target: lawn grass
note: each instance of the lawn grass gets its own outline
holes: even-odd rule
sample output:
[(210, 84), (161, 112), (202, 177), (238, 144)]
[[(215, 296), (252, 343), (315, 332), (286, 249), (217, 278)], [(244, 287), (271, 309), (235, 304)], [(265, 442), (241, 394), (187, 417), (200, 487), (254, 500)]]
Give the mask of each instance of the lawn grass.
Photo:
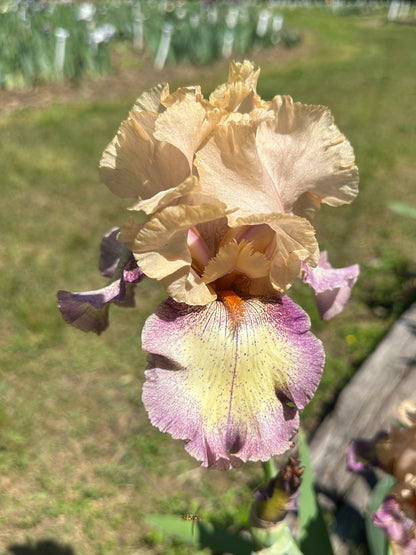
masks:
[[(54, 105), (40, 111), (22, 109), (0, 120), (2, 182), (1, 257), (0, 291), (2, 300), (0, 403), (0, 551), (14, 545), (34, 545), (46, 538), (71, 547), (76, 554), (195, 553), (143, 522), (147, 512), (185, 513), (197, 510), (202, 518), (222, 525), (243, 524), (247, 516), (244, 507), (261, 475), (260, 465), (250, 464), (227, 473), (202, 470), (184, 451), (182, 444), (152, 428), (139, 399), (145, 359), (139, 344), (140, 331), (145, 319), (165, 296), (159, 284), (144, 280), (137, 290), (137, 309), (111, 308), (111, 328), (100, 337), (85, 335), (64, 324), (56, 307), (55, 291), (60, 288), (76, 290), (99, 288), (104, 282), (96, 270), (98, 245), (103, 231), (124, 221), (126, 203), (115, 197), (99, 182), (97, 168), (101, 154), (135, 99), (125, 99)], [(416, 223), (389, 210), (389, 203), (395, 201), (416, 205), (415, 188), (416, 77), (412, 68), (416, 67), (414, 28), (385, 23), (383, 17), (336, 17), (322, 10), (287, 11), (286, 22), (303, 34), (302, 56), (270, 60), (265, 57), (258, 90), (267, 99), (278, 93), (290, 93), (296, 101), (329, 105), (338, 125), (354, 145), (361, 176), (361, 194), (351, 206), (334, 209), (324, 207), (315, 221), (321, 246), (328, 249), (334, 267), (360, 262), (362, 274), (346, 311), (329, 323), (319, 322), (309, 289), (294, 287), (294, 298), (312, 314), (314, 332), (323, 339), (327, 352), (327, 366), (319, 392), (305, 412), (305, 426), (312, 429), (342, 387), (404, 309), (415, 299), (416, 259)], [(226, 62), (220, 70), (204, 69), (203, 85), (206, 93), (226, 78)]]

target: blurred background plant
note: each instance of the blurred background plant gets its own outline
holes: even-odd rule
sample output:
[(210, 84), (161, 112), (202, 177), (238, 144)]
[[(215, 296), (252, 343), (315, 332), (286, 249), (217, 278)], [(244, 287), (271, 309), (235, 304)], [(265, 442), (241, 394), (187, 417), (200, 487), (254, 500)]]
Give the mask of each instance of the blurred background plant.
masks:
[(111, 44), (129, 43), (135, 50), (138, 57), (145, 52), (152, 57), (157, 67), (161, 68), (166, 64), (180, 64), (184, 63), (209, 64), (223, 56), (242, 55), (256, 47), (263, 48), (275, 45), (281, 41), (288, 46), (296, 44), (300, 38), (295, 31), (285, 26), (277, 4), (255, 3), (247, 1), (241, 3), (185, 1), (178, 2), (168, 1), (155, 2), (148, 0), (84, 3), (37, 0), (4, 0), (0, 8), (0, 87), (10, 88), (34, 85), (52, 80), (67, 79), (79, 81), (83, 75), (94, 76), (110, 72), (113, 68)]

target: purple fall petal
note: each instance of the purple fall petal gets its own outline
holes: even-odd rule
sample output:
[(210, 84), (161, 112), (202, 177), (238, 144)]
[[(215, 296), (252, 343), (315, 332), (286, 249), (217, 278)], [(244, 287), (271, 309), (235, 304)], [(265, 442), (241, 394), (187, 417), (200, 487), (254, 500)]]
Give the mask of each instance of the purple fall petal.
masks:
[(304, 263), (302, 267), (303, 271), (303, 281), (308, 284), (314, 289), (318, 310), (320, 315), (323, 320), (329, 320), (341, 312), (350, 297), (352, 288), (356, 282), (359, 274), (359, 267), (357, 264), (347, 267), (334, 269), (329, 263), (327, 259), (327, 252), (323, 251), (320, 255), (319, 265), (315, 268), (311, 268)]
[(92, 331), (99, 335), (105, 330), (108, 325), (108, 310), (110, 301), (116, 301), (121, 302), (124, 300), (126, 288), (125, 283), (120, 279), (113, 282), (108, 286), (98, 290), (85, 292), (70, 292), (61, 290), (57, 292), (58, 302), (58, 306), (65, 321), (69, 324), (85, 332)]
[(135, 284), (140, 282), (145, 276), (131, 256), (125, 266), (123, 272), (123, 277), (112, 282), (105, 287), (98, 290), (83, 292), (71, 292), (60, 290), (57, 294), (59, 308), (65, 321), (69, 324), (85, 332), (92, 331), (99, 335), (108, 327), (108, 318), (109, 304), (115, 302), (123, 306), (130, 307), (135, 306), (133, 289)]
[(291, 440), (299, 425), (298, 409), (303, 409), (312, 397), (320, 381), (324, 360), (324, 354), (321, 342), (309, 332), (310, 322), (308, 316), (286, 296), (281, 299), (251, 299), (244, 301), (244, 318), (236, 325), (223, 301), (215, 301), (204, 307), (192, 307), (177, 303), (170, 299), (161, 304), (156, 313), (148, 318), (143, 330), (142, 341), (143, 349), (149, 353), (143, 396), (143, 401), (153, 424), (176, 439), (185, 439), (185, 449), (206, 467), (226, 469), (249, 460), (268, 460), (274, 455), (283, 453), (292, 446)]

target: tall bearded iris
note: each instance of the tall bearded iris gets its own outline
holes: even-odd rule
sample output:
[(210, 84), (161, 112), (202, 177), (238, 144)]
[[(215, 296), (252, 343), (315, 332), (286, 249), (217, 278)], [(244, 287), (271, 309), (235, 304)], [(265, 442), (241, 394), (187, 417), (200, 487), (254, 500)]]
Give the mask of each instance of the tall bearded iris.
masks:
[[(324, 317), (329, 318), (342, 310), (358, 274), (358, 266), (334, 270), (319, 250), (311, 220), (323, 202), (332, 206), (351, 202), (357, 194), (358, 174), (351, 145), (335, 126), (328, 108), (294, 103), (290, 97), (279, 96), (264, 102), (255, 91), (260, 69), (250, 62), (231, 63), (228, 80), (205, 99), (199, 87), (184, 87), (171, 94), (167, 85), (160, 85), (142, 95), (103, 154), (100, 166), (101, 178), (116, 195), (136, 198), (129, 210), (145, 212), (147, 220), (137, 224), (132, 215), (121, 229), (117, 240), (125, 245), (143, 274), (161, 281), (170, 297), (148, 319), (143, 330), (142, 347), (149, 354), (142, 400), (154, 426), (184, 441), (187, 451), (205, 466), (227, 469), (249, 460), (266, 460), (287, 450), (299, 425), (299, 413), (312, 398), (320, 380), (325, 357), (320, 341), (310, 333), (310, 318), (284, 294), (299, 276), (315, 289)], [(68, 301), (88, 303), (88, 292)]]

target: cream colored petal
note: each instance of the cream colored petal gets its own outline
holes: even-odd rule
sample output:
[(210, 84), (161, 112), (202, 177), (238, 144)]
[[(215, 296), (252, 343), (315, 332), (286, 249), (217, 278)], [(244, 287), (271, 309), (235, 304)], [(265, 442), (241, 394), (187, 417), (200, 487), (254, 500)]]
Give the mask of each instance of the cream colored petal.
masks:
[(260, 68), (254, 63), (248, 60), (244, 60), (243, 62), (232, 61), (229, 66), (228, 81), (230, 83), (232, 83), (243, 80), (249, 87), (255, 91), (260, 73)]
[(244, 100), (248, 98), (245, 111), (248, 111), (250, 106), (253, 106), (252, 96), (250, 97), (252, 90), (243, 82), (239, 82), (231, 85), (224, 84), (217, 87), (211, 94), (209, 98), (211, 104), (216, 107), (229, 111), (237, 110)]
[(148, 199), (140, 201), (129, 207), (129, 210), (142, 211), (149, 215), (153, 213), (157, 210), (160, 210), (173, 203), (178, 204), (178, 200), (187, 195), (198, 192), (200, 188), (198, 180), (194, 177), (189, 177), (182, 183), (176, 187), (167, 190), (161, 191)]
[(222, 124), (225, 125), (232, 123), (243, 125), (251, 126), (253, 131), (255, 130), (256, 126), (260, 125), (261, 122), (268, 120), (274, 120), (276, 116), (273, 110), (270, 110), (266, 108), (259, 108), (254, 109), (249, 112), (232, 112), (228, 113), (227, 117), (223, 119)]
[(294, 216), (283, 215), (268, 223), (276, 233), (274, 250), (271, 256), (271, 266), (270, 275), (272, 284), (278, 291), (282, 293), (288, 290), (300, 274), (303, 261), (314, 267), (318, 262), (319, 256), (319, 250), (314, 230), (307, 220)]
[(256, 146), (256, 126), (232, 122), (226, 125), (217, 127), (212, 137), (196, 155), (195, 164), (197, 168), (202, 188), (205, 192), (223, 200), (229, 208), (236, 210), (234, 216), (229, 218), (230, 226), (235, 227), (237, 218), (257, 213), (262, 214), (269, 212), (283, 212), (283, 206), (279, 197), (274, 191), (274, 187), (269, 175), (263, 172)]
[(175, 299), (178, 302), (182, 302), (192, 306), (197, 305), (203, 306), (215, 300), (217, 296), (210, 286), (203, 282), (200, 276), (192, 269), (185, 267), (161, 280), (162, 284), (171, 298)]
[(179, 102), (180, 102), (188, 96), (194, 96), (198, 101), (202, 101), (203, 97), (200, 86), (189, 86), (187, 87), (181, 87), (172, 93), (167, 96), (163, 99), (163, 106), (167, 108)]
[(133, 108), (133, 111), (146, 111), (155, 112), (159, 113), (164, 111), (164, 107), (162, 103), (165, 98), (169, 95), (169, 85), (165, 83), (162, 83), (157, 85), (149, 90), (144, 92), (136, 101)]
[[(179, 205), (175, 206), (169, 206), (152, 216), (148, 221), (140, 225), (134, 224), (131, 219), (122, 227), (118, 238), (132, 251), (139, 266), (146, 276), (164, 281), (170, 295), (171, 293), (178, 302), (188, 302), (192, 304), (206, 304), (201, 300), (207, 298), (208, 293), (212, 301), (212, 294), (193, 273), (191, 266), (192, 261), (187, 241), (189, 229), (200, 223), (217, 219), (225, 214), (225, 206), (218, 201), (211, 199), (211, 204), (207, 203), (196, 206)], [(194, 302), (197, 296), (199, 302)]]
[(237, 276), (234, 283), (234, 288), (238, 291), (243, 295), (246, 295), (258, 297), (276, 297), (276, 289), (272, 285), (270, 279), (270, 275), (265, 277), (255, 278), (249, 278), (242, 274)]
[(310, 192), (306, 192), (301, 195), (295, 203), (293, 207), (293, 213), (296, 215), (307, 218), (308, 220), (312, 220), (315, 215), (320, 209), (321, 203), (321, 199), (317, 196)]
[(170, 105), (162, 115), (157, 119), (155, 129), (154, 137), (158, 140), (171, 144), (184, 154), (188, 162), (190, 174), (192, 169), (194, 155), (200, 145), (205, 139), (222, 116), (221, 111), (217, 110), (212, 110), (207, 111), (195, 94), (188, 93), (175, 103)]
[(210, 283), (225, 275), (235, 271), (243, 274), (250, 278), (258, 278), (268, 276), (270, 269), (270, 261), (265, 257), (263, 253), (253, 250), (252, 245), (243, 240), (239, 244), (234, 240), (221, 247), (215, 258), (212, 258), (206, 267), (202, 278), (206, 283)]
[(260, 224), (248, 225), (247, 224), (236, 228), (229, 228), (227, 232), (224, 236), (221, 245), (223, 245), (234, 239), (238, 242), (244, 240), (244, 241), (252, 244), (254, 250), (266, 253), (274, 237), (274, 232), (267, 224), (261, 223)]
[(144, 224), (142, 223), (136, 223), (133, 217), (131, 215), (123, 225), (120, 230), (117, 236), (117, 240), (125, 244), (128, 249), (132, 251), (134, 244), (135, 239), (139, 231)]
[(256, 92), (256, 87), (260, 71), (256, 65), (246, 59), (243, 63), (235, 62), (231, 62), (229, 68), (228, 82), (217, 87), (209, 97), (210, 103), (215, 106), (231, 111), (237, 110), (244, 113), (249, 112), (256, 106), (263, 106), (264, 104)]
[(143, 112), (135, 112), (135, 119), (130, 118), (122, 123), (116, 136), (104, 151), (100, 166), (100, 177), (113, 193), (123, 198), (135, 196), (142, 200), (148, 199), (161, 191), (169, 189), (182, 183), (189, 174), (188, 164), (183, 154), (170, 144), (157, 141), (150, 135), (151, 128), (156, 116), (152, 114)]
[(212, 253), (216, 253), (221, 242), (228, 229), (227, 217), (223, 216), (222, 218), (214, 220), (210, 222), (205, 222), (197, 225), (196, 228), (199, 233)]
[[(310, 193), (324, 203), (335, 206), (351, 202), (358, 193), (358, 170), (354, 162), (354, 153), (350, 144), (334, 124), (332, 115), (326, 107), (306, 105), (294, 103), (290, 97), (275, 97), (274, 104), (277, 115), (276, 121), (263, 121), (257, 129), (256, 142), (261, 164), (273, 183), (275, 192), (283, 202), (285, 213), (291, 213), (296, 205), (298, 210), (303, 208), (298, 201), (304, 193)], [(304, 215), (314, 206), (309, 202)]]
[(238, 225), (250, 225), (267, 224), (275, 234), (273, 240), (264, 253), (271, 262), (270, 273), (270, 280), (273, 287), (280, 293), (287, 291), (300, 274), (302, 262), (306, 262), (311, 266), (317, 265), (319, 258), (319, 250), (315, 235), (315, 230), (306, 219), (296, 216), (281, 214), (258, 214), (237, 220)]

